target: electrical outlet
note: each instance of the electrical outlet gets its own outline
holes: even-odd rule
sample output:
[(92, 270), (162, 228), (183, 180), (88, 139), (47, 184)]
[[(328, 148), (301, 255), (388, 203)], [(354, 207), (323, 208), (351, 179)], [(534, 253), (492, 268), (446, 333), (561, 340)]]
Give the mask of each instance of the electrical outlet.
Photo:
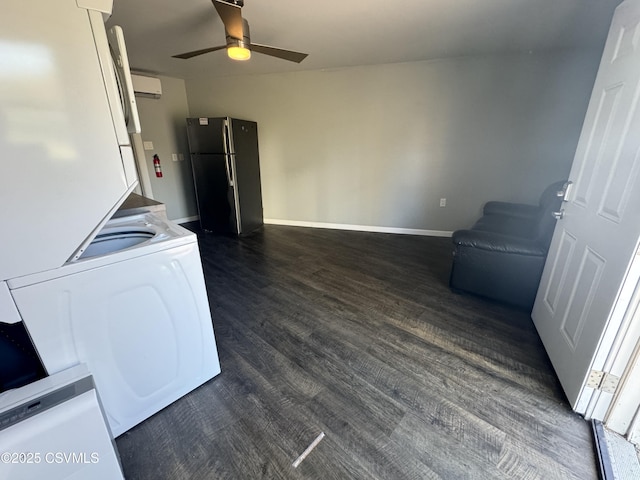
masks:
[(441, 198), (440, 201), (440, 207), (446, 207), (446, 202), (447, 202), (446, 198)]
[(179, 153), (178, 156), (178, 161), (184, 161), (184, 155), (181, 153)]

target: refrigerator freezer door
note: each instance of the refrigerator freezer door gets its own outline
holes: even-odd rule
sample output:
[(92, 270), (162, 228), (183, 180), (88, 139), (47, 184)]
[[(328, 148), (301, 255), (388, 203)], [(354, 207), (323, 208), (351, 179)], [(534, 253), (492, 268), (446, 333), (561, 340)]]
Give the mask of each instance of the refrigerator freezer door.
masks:
[(231, 157), (227, 155), (201, 154), (191, 154), (191, 160), (201, 227), (206, 230), (221, 232), (236, 232), (236, 218), (234, 204), (234, 179), (232, 175)]
[(187, 118), (187, 130), (190, 153), (195, 154), (223, 154), (228, 153), (225, 143), (225, 124), (226, 118)]
[(263, 225), (263, 214), (257, 127), (255, 122), (231, 119), (231, 149), (235, 153), (233, 160), (239, 222), (239, 234), (248, 234)]

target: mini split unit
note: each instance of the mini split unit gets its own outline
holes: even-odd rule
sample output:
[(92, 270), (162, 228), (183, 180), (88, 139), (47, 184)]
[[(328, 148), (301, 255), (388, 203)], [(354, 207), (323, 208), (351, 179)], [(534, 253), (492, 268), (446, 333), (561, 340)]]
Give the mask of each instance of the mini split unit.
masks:
[(135, 95), (137, 95), (155, 98), (160, 98), (162, 94), (162, 91), (160, 79), (158, 78), (135, 74), (131, 75)]

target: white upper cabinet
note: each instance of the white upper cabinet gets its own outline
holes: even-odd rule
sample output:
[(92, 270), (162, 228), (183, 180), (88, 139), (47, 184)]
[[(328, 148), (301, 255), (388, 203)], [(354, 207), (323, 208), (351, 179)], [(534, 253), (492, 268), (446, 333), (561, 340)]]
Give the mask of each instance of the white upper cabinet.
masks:
[[(0, 22), (0, 166), (0, 222), (3, 234), (0, 251), (0, 281), (61, 266), (126, 197), (135, 183), (128, 165), (126, 173), (120, 150), (108, 89), (97, 48), (105, 49), (94, 38), (107, 39), (103, 23), (89, 20), (95, 14), (78, 6), (75, 0), (4, 0)], [(99, 0), (102, 13), (110, 2)]]

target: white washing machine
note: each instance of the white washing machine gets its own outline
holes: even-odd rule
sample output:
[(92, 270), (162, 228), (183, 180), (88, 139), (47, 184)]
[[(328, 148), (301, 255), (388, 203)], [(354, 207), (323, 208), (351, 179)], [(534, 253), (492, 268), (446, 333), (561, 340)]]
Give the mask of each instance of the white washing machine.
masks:
[(56, 269), (13, 279), (7, 282), (22, 319), (49, 375), (80, 363), (86, 363), (95, 380), (113, 435), (118, 436), (219, 373), (220, 368), (196, 235), (176, 224), (148, 213), (110, 220), (78, 260)]

